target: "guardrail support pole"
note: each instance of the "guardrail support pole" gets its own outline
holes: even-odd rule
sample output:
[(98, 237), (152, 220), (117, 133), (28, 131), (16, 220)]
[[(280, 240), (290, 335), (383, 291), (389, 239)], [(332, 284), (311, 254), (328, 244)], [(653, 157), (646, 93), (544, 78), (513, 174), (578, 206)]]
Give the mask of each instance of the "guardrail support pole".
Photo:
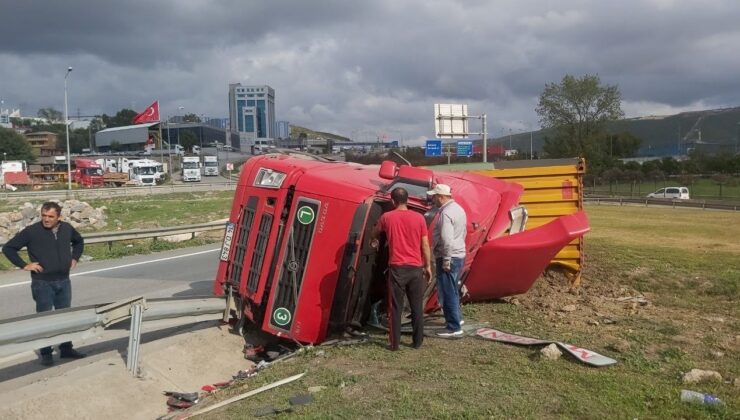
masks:
[(136, 303), (131, 306), (131, 322), (126, 365), (129, 372), (135, 377), (139, 375), (139, 356), (141, 333), (141, 329), (143, 310), (143, 303)]
[(702, 205), (702, 209), (705, 210), (706, 208), (706, 200), (703, 200)]

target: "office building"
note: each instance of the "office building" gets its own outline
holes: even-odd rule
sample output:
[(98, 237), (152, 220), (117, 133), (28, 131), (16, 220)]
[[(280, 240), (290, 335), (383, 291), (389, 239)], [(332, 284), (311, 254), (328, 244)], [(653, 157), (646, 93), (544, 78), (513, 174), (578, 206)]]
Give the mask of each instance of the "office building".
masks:
[(243, 144), (253, 145), (256, 138), (274, 139), (275, 120), (274, 89), (267, 85), (249, 86), (243, 86), (239, 83), (229, 84), (229, 112), (230, 130), (239, 134)]
[(290, 138), (290, 125), (288, 121), (277, 121), (275, 125), (275, 138), (280, 139), (286, 139)]

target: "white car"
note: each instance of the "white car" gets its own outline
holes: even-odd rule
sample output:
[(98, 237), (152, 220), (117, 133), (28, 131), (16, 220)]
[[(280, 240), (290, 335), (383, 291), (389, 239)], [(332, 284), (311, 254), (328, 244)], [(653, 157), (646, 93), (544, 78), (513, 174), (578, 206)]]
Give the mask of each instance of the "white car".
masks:
[(656, 198), (679, 199), (690, 199), (689, 189), (686, 187), (667, 187), (658, 190), (654, 192), (647, 195), (648, 198)]

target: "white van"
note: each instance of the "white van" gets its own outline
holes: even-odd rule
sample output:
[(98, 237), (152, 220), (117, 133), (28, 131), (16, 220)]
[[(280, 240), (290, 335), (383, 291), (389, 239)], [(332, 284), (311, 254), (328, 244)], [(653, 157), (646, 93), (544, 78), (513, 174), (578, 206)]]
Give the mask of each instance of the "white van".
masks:
[(654, 192), (647, 195), (648, 198), (657, 198), (680, 199), (690, 199), (689, 189), (686, 187), (667, 187), (658, 190)]

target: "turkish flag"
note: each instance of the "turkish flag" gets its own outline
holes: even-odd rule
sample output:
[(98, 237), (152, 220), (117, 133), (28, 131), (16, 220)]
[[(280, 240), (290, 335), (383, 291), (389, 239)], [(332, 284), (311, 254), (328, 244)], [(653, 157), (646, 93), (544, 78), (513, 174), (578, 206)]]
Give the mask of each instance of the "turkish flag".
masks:
[(156, 122), (160, 120), (159, 116), (159, 112), (158, 101), (153, 102), (146, 110), (141, 113), (136, 115), (132, 121), (134, 124), (138, 124), (150, 122)]

